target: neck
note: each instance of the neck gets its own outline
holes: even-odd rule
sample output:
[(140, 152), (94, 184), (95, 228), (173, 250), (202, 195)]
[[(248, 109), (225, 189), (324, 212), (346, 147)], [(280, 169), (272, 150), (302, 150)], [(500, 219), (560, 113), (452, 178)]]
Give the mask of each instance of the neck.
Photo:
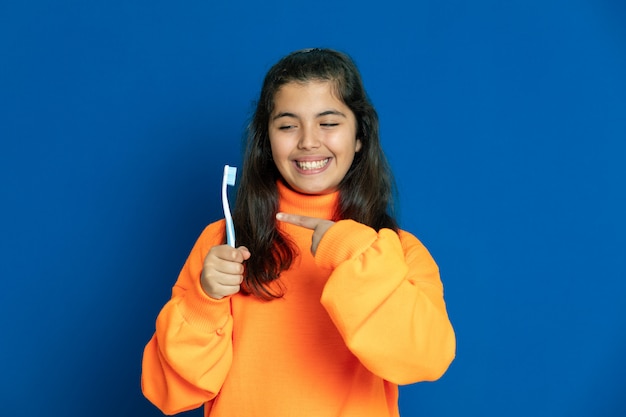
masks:
[(280, 199), (279, 210), (282, 212), (326, 219), (332, 219), (336, 210), (339, 198), (339, 191), (328, 194), (320, 195), (310, 195), (297, 192), (290, 188), (280, 179), (277, 184)]

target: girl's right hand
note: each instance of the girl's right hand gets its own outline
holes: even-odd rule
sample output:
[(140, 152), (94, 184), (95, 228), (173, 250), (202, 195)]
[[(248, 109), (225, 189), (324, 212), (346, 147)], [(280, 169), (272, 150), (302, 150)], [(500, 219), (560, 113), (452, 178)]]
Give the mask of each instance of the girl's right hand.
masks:
[(205, 258), (201, 278), (201, 284), (204, 291), (210, 298), (219, 299), (234, 294), (240, 291), (240, 287), (243, 280), (244, 268), (243, 262), (250, 258), (251, 254), (247, 248), (243, 246), (236, 248), (226, 245), (220, 245), (212, 247)]

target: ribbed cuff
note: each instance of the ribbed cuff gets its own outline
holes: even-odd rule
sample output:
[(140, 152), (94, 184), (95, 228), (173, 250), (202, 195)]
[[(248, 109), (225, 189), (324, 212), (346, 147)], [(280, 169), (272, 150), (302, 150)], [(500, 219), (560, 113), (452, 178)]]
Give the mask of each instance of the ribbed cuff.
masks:
[(352, 220), (341, 220), (333, 225), (323, 236), (317, 249), (315, 257), (317, 265), (322, 268), (331, 269), (335, 269), (341, 262), (356, 257), (362, 253), (375, 242), (378, 236), (375, 230), (367, 226)]
[(196, 285), (186, 291), (179, 304), (180, 312), (188, 323), (200, 331), (209, 333), (219, 331), (227, 324), (230, 314), (230, 296), (218, 300), (210, 297), (203, 291), (199, 280)]

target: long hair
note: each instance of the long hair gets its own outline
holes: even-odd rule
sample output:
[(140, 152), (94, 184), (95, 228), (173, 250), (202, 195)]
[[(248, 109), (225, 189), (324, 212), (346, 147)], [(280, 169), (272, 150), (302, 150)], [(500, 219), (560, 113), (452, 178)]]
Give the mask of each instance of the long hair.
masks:
[(332, 83), (335, 93), (354, 113), (357, 123), (357, 137), (362, 145), (346, 175), (338, 186), (339, 200), (333, 220), (351, 219), (367, 225), (378, 231), (382, 228), (399, 229), (393, 214), (394, 184), (392, 174), (380, 144), (377, 113), (367, 96), (358, 69), (350, 57), (338, 51), (316, 48), (293, 52), (280, 60), (266, 74), (254, 114), (248, 127), (242, 173), (233, 215), (238, 242), (248, 248), (253, 255), (246, 263), (245, 277), (242, 291), (267, 300), (281, 297), (283, 293), (269, 288), (269, 284), (277, 279), (281, 272), (289, 268), (299, 251), (288, 237), (279, 231), (275, 217), (278, 210), (279, 198), (276, 183), (281, 177), (273, 160), (269, 137), (269, 118), (274, 109), (274, 96), (283, 85), (292, 82), (328, 81)]

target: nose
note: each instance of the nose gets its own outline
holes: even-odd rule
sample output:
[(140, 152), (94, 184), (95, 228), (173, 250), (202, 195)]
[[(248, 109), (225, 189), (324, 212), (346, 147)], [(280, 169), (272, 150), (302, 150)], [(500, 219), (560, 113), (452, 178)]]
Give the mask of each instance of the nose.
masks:
[(303, 126), (298, 144), (298, 148), (306, 150), (309, 149), (314, 149), (319, 147), (321, 143), (320, 141), (319, 134), (315, 128), (311, 126)]

